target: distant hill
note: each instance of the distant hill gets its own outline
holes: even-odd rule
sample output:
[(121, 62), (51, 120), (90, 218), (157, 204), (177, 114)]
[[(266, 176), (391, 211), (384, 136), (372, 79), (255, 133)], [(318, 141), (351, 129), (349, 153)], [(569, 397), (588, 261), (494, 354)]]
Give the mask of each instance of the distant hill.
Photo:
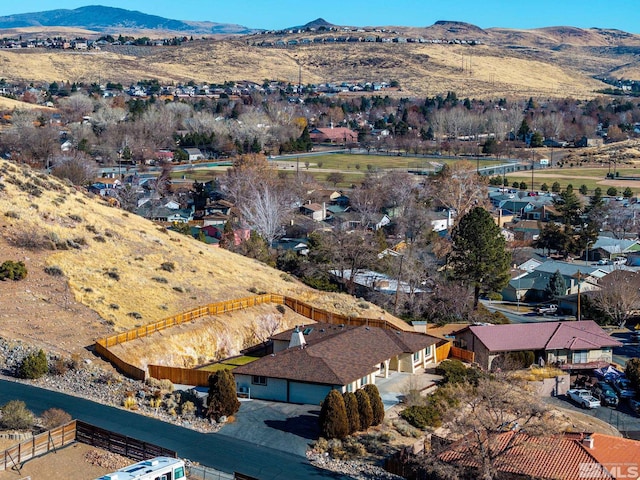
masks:
[(125, 9), (100, 6), (88, 6), (70, 10), (64, 9), (22, 14), (0, 17), (0, 29), (31, 27), (37, 26), (80, 27), (101, 32), (112, 32), (124, 29), (129, 30), (158, 30), (176, 32), (187, 34), (245, 34), (253, 31), (243, 26), (210, 22), (197, 22), (174, 20)]

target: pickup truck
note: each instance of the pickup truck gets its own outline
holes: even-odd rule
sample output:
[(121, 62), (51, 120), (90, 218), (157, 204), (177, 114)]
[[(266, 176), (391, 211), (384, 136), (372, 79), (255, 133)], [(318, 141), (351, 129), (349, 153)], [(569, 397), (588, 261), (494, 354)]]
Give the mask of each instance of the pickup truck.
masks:
[(593, 408), (597, 408), (601, 406), (601, 402), (593, 396), (588, 390), (582, 389), (570, 389), (567, 393), (568, 397), (582, 407), (591, 409)]
[(545, 305), (537, 307), (536, 310), (537, 313), (543, 315), (549, 314), (553, 314), (557, 313), (557, 305), (553, 304), (548, 304), (550, 305)]

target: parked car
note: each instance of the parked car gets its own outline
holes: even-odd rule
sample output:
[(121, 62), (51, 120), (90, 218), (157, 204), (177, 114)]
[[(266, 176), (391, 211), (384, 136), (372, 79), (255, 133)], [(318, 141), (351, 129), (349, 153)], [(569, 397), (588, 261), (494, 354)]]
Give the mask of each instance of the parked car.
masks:
[(629, 398), (628, 400), (627, 398), (630, 408), (638, 415), (640, 415), (640, 401), (633, 398)]
[(613, 387), (620, 398), (635, 398), (635, 392), (629, 380), (625, 378), (617, 378), (613, 383)]
[(553, 304), (548, 304), (550, 305), (545, 305), (537, 307), (536, 312), (539, 314), (544, 315), (549, 314), (553, 314), (557, 313), (557, 305)]
[(618, 397), (616, 393), (613, 388), (609, 384), (605, 383), (598, 383), (592, 388), (592, 392), (593, 396), (600, 400), (601, 405), (610, 406), (614, 407), (618, 405), (619, 401)]
[(570, 389), (567, 393), (568, 397), (582, 407), (591, 409), (596, 408), (601, 406), (601, 402), (591, 394), (588, 390), (584, 389)]

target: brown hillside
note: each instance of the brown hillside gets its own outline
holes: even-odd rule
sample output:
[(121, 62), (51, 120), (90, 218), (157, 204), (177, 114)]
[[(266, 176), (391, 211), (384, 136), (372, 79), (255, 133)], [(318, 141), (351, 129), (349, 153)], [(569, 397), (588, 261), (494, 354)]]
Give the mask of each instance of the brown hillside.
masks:
[[(394, 319), (379, 308), (346, 295), (325, 293), (310, 289), (278, 271), (258, 262), (168, 231), (142, 218), (108, 206), (99, 199), (60, 182), (54, 178), (5, 161), (0, 161), (0, 261), (24, 261), (29, 272), (26, 280), (0, 282), (0, 301), (4, 307), (0, 319), (0, 337), (21, 339), (65, 352), (79, 351), (100, 337), (163, 318), (199, 306), (218, 301), (250, 296), (250, 290), (286, 294), (328, 310), (353, 316)], [(164, 267), (164, 263), (172, 263), (175, 269)]]

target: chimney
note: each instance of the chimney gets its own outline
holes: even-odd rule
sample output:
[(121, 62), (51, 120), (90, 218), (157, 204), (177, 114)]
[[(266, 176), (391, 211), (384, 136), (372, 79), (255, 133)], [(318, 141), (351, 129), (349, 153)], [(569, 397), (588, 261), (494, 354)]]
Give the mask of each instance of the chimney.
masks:
[(585, 437), (584, 437), (581, 442), (583, 446), (589, 449), (593, 449), (594, 447), (594, 438), (589, 435)]
[(326, 212), (326, 204), (324, 201), (322, 204), (322, 220), (325, 220), (327, 215)]
[(303, 349), (306, 344), (306, 342), (304, 338), (304, 335), (300, 330), (298, 326), (297, 325), (292, 333), (288, 349), (289, 348), (299, 348)]

